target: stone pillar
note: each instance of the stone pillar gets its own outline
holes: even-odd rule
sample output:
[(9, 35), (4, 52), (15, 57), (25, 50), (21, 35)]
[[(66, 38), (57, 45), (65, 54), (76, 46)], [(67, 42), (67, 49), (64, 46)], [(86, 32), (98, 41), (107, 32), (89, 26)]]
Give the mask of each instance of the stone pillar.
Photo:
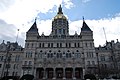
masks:
[(34, 75), (36, 79), (37, 75), (36, 72), (37, 74), (37, 72), (35, 67), (34, 68), (33, 75)]
[(63, 69), (63, 80), (67, 79), (66, 78), (65, 71), (65, 66)]
[(84, 80), (85, 72), (85, 68), (83, 68), (83, 78)]
[(46, 79), (46, 68), (44, 68), (43, 75), (43, 79)]
[(39, 80), (39, 71), (36, 71), (36, 76), (35, 74), (37, 80), (38, 78)]
[(73, 67), (73, 80), (76, 80), (75, 73), (75, 67)]
[(56, 80), (56, 72), (54, 67), (53, 72), (53, 79)]

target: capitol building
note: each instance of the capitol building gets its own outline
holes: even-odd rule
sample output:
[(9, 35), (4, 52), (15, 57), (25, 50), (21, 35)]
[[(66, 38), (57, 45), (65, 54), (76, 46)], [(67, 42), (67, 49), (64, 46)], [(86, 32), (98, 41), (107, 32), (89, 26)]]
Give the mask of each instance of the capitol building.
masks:
[[(79, 80), (84, 79), (85, 74), (93, 74), (98, 77), (100, 77), (102, 73), (100, 69), (101, 69), (101, 64), (107, 68), (114, 63), (112, 62), (114, 61), (106, 61), (107, 58), (112, 56), (115, 58), (113, 54), (111, 56), (111, 48), (107, 47), (107, 50), (105, 47), (101, 47), (101, 46), (95, 48), (94, 44), (93, 33), (93, 32), (87, 24), (83, 17), (83, 23), (80, 27), (81, 31), (79, 34), (75, 33), (74, 35), (70, 35), (69, 32), (69, 24), (68, 20), (64, 15), (61, 5), (60, 5), (58, 9), (58, 11), (52, 21), (52, 29), (50, 34), (49, 35), (39, 34), (38, 29), (39, 26), (37, 26), (36, 20), (30, 28), (26, 33), (25, 47), (23, 49), (16, 41), (15, 43), (7, 42), (7, 44), (5, 44), (4, 40), (0, 45), (0, 71), (1, 77), (6, 76), (18, 76), (20, 77), (27, 74), (34, 75), (34, 78), (37, 80)], [(119, 48), (117, 53), (120, 53)], [(106, 72), (105, 76), (109, 75)], [(119, 64), (119, 60), (118, 63), (114, 64), (115, 65)], [(115, 51), (113, 50), (112, 54), (114, 52)], [(115, 66), (113, 66), (114, 70)], [(118, 69), (119, 71), (119, 67), (117, 67)], [(117, 73), (113, 73), (113, 75), (115, 74)], [(112, 45), (107, 45), (110, 46)]]

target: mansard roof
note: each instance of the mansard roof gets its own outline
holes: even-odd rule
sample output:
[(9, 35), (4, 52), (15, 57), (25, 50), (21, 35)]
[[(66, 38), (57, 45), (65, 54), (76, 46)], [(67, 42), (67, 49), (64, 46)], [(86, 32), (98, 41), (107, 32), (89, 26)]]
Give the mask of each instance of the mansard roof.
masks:
[[(0, 51), (5, 51), (9, 48), (10, 51), (22, 51), (24, 49), (16, 42), (10, 43), (12, 42), (7, 41), (6, 45), (4, 42), (4, 40), (0, 45)], [(8, 48), (8, 46), (9, 46), (9, 47)]]
[(82, 31), (92, 31), (86, 23), (83, 17), (83, 24), (81, 30)]

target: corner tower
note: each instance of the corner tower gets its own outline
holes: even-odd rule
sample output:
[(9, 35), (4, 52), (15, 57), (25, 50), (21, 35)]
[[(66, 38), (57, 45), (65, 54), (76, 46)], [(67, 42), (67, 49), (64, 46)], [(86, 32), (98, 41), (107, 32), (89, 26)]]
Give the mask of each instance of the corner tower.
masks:
[(61, 4), (58, 9), (58, 13), (57, 14), (54, 18), (52, 22), (52, 35), (55, 36), (64, 36), (69, 34), (68, 20), (67, 19), (64, 15), (62, 11), (62, 9)]
[(35, 21), (29, 30), (27, 31), (26, 36), (26, 40), (37, 40), (37, 38), (39, 35), (37, 26), (36, 22), (36, 18)]

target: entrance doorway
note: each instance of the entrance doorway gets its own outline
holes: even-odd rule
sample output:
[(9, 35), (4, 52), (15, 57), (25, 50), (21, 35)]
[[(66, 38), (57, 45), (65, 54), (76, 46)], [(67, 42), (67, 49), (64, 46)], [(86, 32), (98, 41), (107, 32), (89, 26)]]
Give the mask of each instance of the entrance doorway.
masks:
[(61, 68), (56, 68), (56, 78), (63, 78), (63, 69)]
[(66, 68), (65, 70), (66, 78), (72, 78), (73, 69), (71, 68)]
[(46, 68), (47, 76), (48, 79), (52, 79), (53, 77), (53, 68)]
[(36, 71), (38, 78), (41, 79), (43, 78), (44, 70), (43, 68), (37, 68)]
[(75, 71), (75, 77), (78, 79), (82, 78), (82, 68), (76, 68)]

